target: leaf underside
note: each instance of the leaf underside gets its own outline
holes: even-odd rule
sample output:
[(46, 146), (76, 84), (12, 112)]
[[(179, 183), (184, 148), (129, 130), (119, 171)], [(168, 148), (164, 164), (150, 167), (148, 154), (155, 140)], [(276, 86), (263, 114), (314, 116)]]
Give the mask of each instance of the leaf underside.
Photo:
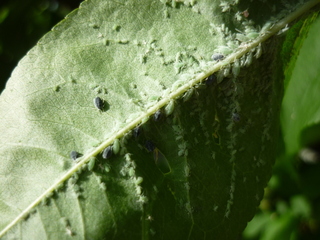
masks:
[[(263, 195), (263, 189), (269, 179), (275, 156), (279, 127), (278, 119), (282, 92), (281, 64), (278, 60), (278, 50), (283, 38), (276, 37), (263, 44), (263, 56), (246, 66), (235, 76), (230, 69), (224, 72), (224, 78), (210, 84), (204, 80), (173, 99), (168, 95), (217, 62), (209, 60), (215, 48), (225, 44), (225, 34), (212, 27), (220, 23), (221, 6), (210, 1), (202, 1), (193, 5), (180, 3), (172, 4), (146, 0), (142, 1), (87, 1), (44, 37), (22, 60), (14, 72), (1, 96), (0, 107), (1, 117), (1, 156), (0, 177), (2, 185), (7, 187), (0, 192), (0, 229), (3, 229), (40, 196), (55, 183), (61, 183), (51, 196), (46, 197), (6, 233), (5, 239), (111, 239), (183, 239), (236, 239), (253, 216)], [(138, 137), (131, 127), (120, 139), (120, 150), (107, 159), (93, 153), (116, 134), (161, 100), (166, 98), (169, 105), (161, 109), (160, 117), (156, 119), (149, 113), (150, 120), (140, 125)], [(99, 96), (105, 104), (100, 110), (95, 107), (93, 100)], [(76, 162), (70, 159), (70, 151), (78, 151), (82, 156)], [(74, 174), (68, 175), (71, 168), (75, 169)], [(241, 29), (241, 22), (233, 24)]]

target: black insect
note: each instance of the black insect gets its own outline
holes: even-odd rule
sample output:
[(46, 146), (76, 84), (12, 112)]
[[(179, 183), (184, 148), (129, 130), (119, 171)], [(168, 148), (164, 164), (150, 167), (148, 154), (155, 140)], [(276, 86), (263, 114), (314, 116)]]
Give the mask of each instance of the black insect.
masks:
[(241, 119), (239, 114), (235, 112), (233, 113), (232, 114), (232, 118), (234, 122), (239, 122)]
[(213, 84), (217, 79), (216, 75), (214, 74), (210, 75), (207, 79), (206, 84), (208, 86)]
[(219, 53), (216, 53), (212, 55), (211, 58), (211, 59), (215, 61), (219, 61), (223, 59), (224, 59), (224, 55)]
[(151, 140), (147, 140), (145, 144), (145, 146), (148, 152), (153, 152), (155, 148), (154, 144)]
[(102, 158), (107, 159), (111, 157), (113, 152), (112, 147), (111, 145), (109, 146), (103, 150), (102, 154)]
[(99, 97), (95, 97), (93, 101), (96, 108), (102, 111), (104, 107), (104, 101)]
[(71, 159), (74, 160), (76, 160), (79, 156), (80, 158), (80, 154), (76, 151), (71, 151), (70, 156)]
[(137, 127), (133, 129), (133, 135), (136, 139), (137, 138), (140, 136), (141, 132), (141, 128), (142, 127), (138, 126)]
[(153, 116), (154, 121), (156, 121), (156, 122), (161, 120), (163, 114), (162, 113), (160, 109), (158, 111), (157, 110)]

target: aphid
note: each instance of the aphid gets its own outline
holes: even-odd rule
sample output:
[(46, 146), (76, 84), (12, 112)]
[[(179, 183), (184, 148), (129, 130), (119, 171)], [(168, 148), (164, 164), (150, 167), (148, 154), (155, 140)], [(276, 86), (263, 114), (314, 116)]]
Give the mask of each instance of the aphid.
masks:
[(171, 2), (173, 8), (176, 8), (177, 4), (176, 0), (172, 0), (172, 4)]
[(80, 176), (76, 173), (75, 172), (72, 176), (72, 178), (76, 180), (77, 181), (79, 177)]
[(143, 178), (141, 177), (137, 177), (135, 180), (135, 184), (138, 185), (142, 183), (143, 182)]
[(235, 48), (235, 46), (230, 42), (226, 43), (231, 46), (230, 47), (228, 46), (220, 46), (213, 51), (220, 53), (218, 54), (223, 56), (231, 53), (234, 51), (229, 47)]
[(102, 183), (102, 177), (101, 176), (97, 176), (96, 179), (99, 184)]
[(249, 40), (249, 38), (245, 35), (241, 33), (237, 33), (236, 35), (236, 39), (241, 42), (245, 42)]
[(242, 19), (242, 13), (241, 12), (237, 12), (235, 15), (235, 19), (240, 22)]
[(166, 115), (167, 116), (171, 115), (174, 110), (174, 100), (171, 100), (165, 108), (164, 110)]
[(145, 146), (148, 151), (149, 152), (153, 152), (155, 149), (154, 143), (150, 140), (147, 140), (145, 144)]
[(224, 55), (219, 53), (214, 53), (211, 57), (211, 59), (215, 61), (219, 61), (223, 59), (224, 59)]
[(261, 42), (257, 47), (256, 53), (255, 56), (257, 59), (262, 55), (262, 51)]
[[(23, 220), (28, 220), (28, 219), (30, 216), (30, 214), (28, 213), (23, 216)], [(44, 205), (47, 203), (43, 202)]]
[(124, 156), (125, 160), (128, 162), (132, 161), (131, 160), (131, 154), (130, 153), (126, 153)]
[(233, 113), (232, 114), (232, 118), (234, 122), (239, 122), (241, 119), (239, 114), (235, 112)]
[(142, 187), (138, 186), (136, 188), (136, 194), (139, 195), (142, 193)]
[(137, 202), (146, 203), (148, 200), (149, 199), (145, 196), (140, 196), (138, 200), (137, 201)]
[(184, 169), (185, 175), (185, 176), (189, 177), (187, 176), (190, 176), (190, 169), (189, 165), (186, 165)]
[(249, 66), (252, 62), (252, 52), (250, 52), (247, 57), (244, 64), (247, 66)]
[(95, 158), (93, 158), (89, 161), (88, 166), (88, 170), (90, 171), (94, 168), (95, 164)]
[(279, 31), (277, 35), (279, 35), (285, 32), (289, 29), (288, 24), (286, 24), (286, 26), (284, 28)]
[(104, 45), (108, 46), (110, 43), (111, 42), (107, 39), (104, 39), (103, 42)]
[(243, 55), (240, 59), (240, 66), (243, 67), (245, 66), (246, 61), (246, 57), (244, 56)]
[(185, 102), (189, 100), (193, 95), (194, 91), (195, 92), (194, 88), (192, 88), (188, 90), (183, 96), (183, 102)]
[(157, 110), (153, 116), (154, 121), (156, 121), (156, 122), (161, 120), (162, 116), (162, 113), (160, 109), (158, 110)]
[(146, 220), (151, 221), (153, 221), (154, 220), (152, 216), (151, 215), (148, 215), (147, 219), (146, 217)]
[(274, 23), (270, 21), (271, 22), (267, 22), (266, 25), (265, 23), (260, 32), (262, 33), (266, 33), (273, 27)]
[(217, 78), (217, 82), (218, 84), (222, 82), (224, 78), (224, 71), (220, 70), (218, 73)]
[(224, 22), (221, 26), (221, 29), (224, 33), (225, 29), (225, 25)]
[(54, 91), (59, 92), (61, 88), (59, 85), (54, 87)]
[(246, 10), (242, 12), (243, 15), (246, 19), (249, 15), (249, 12), (247, 8)]
[(109, 146), (103, 150), (102, 157), (102, 158), (107, 159), (111, 157), (112, 155), (113, 150), (111, 145)]
[(246, 35), (249, 39), (253, 39), (257, 38), (260, 34), (257, 32), (248, 32), (250, 33), (246, 33), (248, 34)]
[(215, 213), (218, 209), (218, 206), (216, 205), (213, 206), (213, 210)]
[(102, 183), (99, 185), (102, 190), (105, 191), (107, 188), (105, 184), (106, 183)]
[(71, 151), (70, 156), (71, 159), (74, 160), (76, 160), (79, 156), (80, 158), (80, 154), (76, 151)]
[(240, 71), (240, 64), (238, 59), (236, 59), (232, 67), (232, 72), (235, 78), (237, 77)]
[(98, 110), (102, 111), (104, 106), (104, 101), (99, 97), (95, 97), (93, 101), (95, 106)]
[(114, 154), (117, 154), (120, 150), (120, 143), (119, 139), (116, 139), (113, 144), (113, 145), (112, 149)]
[(168, 161), (162, 152), (157, 148), (155, 148), (153, 152), (154, 156), (154, 160), (156, 165), (160, 171), (164, 174), (170, 173), (171, 171), (170, 165), (169, 165)]
[(135, 175), (135, 170), (133, 168), (129, 168), (128, 173), (129, 176), (132, 177)]
[(106, 173), (110, 172), (110, 166), (109, 165), (105, 165), (105, 169), (104, 167), (105, 172), (108, 172)]
[(225, 78), (226, 77), (229, 75), (230, 71), (230, 65), (226, 66), (223, 70), (223, 74)]
[(207, 78), (206, 85), (209, 86), (213, 84), (217, 79), (216, 75), (214, 74), (211, 75)]

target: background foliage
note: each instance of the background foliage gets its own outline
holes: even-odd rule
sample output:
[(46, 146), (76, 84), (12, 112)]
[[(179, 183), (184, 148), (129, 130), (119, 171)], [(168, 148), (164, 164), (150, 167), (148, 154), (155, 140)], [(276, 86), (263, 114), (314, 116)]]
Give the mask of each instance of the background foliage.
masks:
[(78, 0), (26, 0), (22, 1), (16, 0), (1, 0), (0, 5), (0, 85), (1, 91), (5, 86), (6, 82), (10, 76), (12, 71), (22, 57), (35, 45), (37, 41), (55, 25), (60, 21), (72, 10), (78, 7), (82, 1)]
[[(282, 125), (283, 141), (279, 146), (279, 155), (274, 169), (274, 173), (265, 192), (265, 197), (256, 216), (249, 224), (243, 235), (243, 239), (311, 239), (320, 238), (319, 224), (320, 220), (320, 191), (318, 185), (320, 181), (319, 150), (319, 94), (320, 90), (319, 79), (319, 72), (314, 69), (319, 61), (320, 51), (320, 46), (317, 41), (319, 38), (317, 33), (314, 29), (320, 28), (319, 19), (312, 25), (306, 23), (302, 31), (292, 39), (288, 37), (288, 41), (294, 42), (298, 45), (290, 57), (298, 59), (292, 65), (288, 64), (285, 96), (283, 104)], [(22, 56), (30, 49), (43, 34), (47, 32), (69, 12), (77, 7), (81, 1), (45, 1), (41, 0), (15, 1), (1, 1), (0, 12), (0, 81), (3, 88), (13, 69)], [(289, 141), (301, 138), (297, 143)], [(299, 64), (301, 68), (294, 68)], [(309, 32), (310, 25), (312, 26)]]

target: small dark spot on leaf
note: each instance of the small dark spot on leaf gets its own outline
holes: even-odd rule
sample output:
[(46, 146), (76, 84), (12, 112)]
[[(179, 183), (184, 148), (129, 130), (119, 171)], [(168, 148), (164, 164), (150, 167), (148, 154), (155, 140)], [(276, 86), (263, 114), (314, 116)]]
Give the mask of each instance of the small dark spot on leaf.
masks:
[(108, 39), (104, 39), (104, 45), (109, 46), (110, 45), (110, 41)]
[(145, 144), (145, 146), (148, 152), (153, 152), (155, 148), (154, 144), (151, 140), (147, 140)]
[(98, 29), (99, 27), (99, 25), (97, 24), (91, 23), (90, 22), (89, 27), (95, 28), (93, 29)]
[(114, 25), (112, 28), (113, 30), (119, 32), (121, 28), (122, 27), (118, 25)]
[(54, 91), (59, 92), (61, 88), (58, 84), (54, 89)]
[(232, 118), (234, 122), (239, 122), (241, 119), (239, 114), (235, 112), (236, 113), (232, 113)]

